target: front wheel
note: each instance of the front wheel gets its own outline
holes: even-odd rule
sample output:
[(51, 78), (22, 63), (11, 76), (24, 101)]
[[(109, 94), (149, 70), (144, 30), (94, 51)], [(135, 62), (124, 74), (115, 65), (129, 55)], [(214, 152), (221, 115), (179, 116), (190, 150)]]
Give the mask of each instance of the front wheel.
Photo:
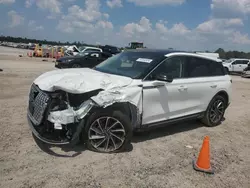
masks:
[(123, 151), (130, 142), (132, 135), (132, 128), (128, 116), (119, 111), (105, 110), (101, 110), (93, 113), (89, 118), (86, 124), (84, 132), (84, 138), (88, 149), (98, 152), (105, 153), (111, 153)]
[(211, 101), (208, 107), (202, 120), (203, 123), (207, 126), (211, 127), (219, 125), (222, 121), (223, 119), (226, 107), (226, 99), (223, 97), (219, 95), (216, 95)]

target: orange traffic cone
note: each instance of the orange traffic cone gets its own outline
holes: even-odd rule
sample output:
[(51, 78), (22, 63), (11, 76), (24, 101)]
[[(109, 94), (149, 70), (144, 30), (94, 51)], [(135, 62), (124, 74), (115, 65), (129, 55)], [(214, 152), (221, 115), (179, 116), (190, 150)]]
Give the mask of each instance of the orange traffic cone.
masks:
[(210, 137), (206, 136), (203, 141), (203, 144), (199, 154), (198, 159), (197, 161), (193, 161), (193, 167), (195, 170), (207, 173), (213, 174), (214, 172), (211, 166), (210, 161), (210, 153), (209, 138)]

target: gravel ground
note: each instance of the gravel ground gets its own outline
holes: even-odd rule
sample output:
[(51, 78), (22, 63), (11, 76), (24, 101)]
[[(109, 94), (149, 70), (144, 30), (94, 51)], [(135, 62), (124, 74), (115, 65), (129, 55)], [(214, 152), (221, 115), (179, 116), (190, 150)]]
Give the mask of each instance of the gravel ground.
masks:
[[(225, 115), (225, 121), (219, 126), (212, 128), (207, 128), (196, 122), (191, 122), (175, 125), (134, 136), (132, 144), (126, 152), (115, 154), (102, 154), (89, 151), (80, 146), (72, 148), (61, 148), (55, 147), (43, 152), (35, 143), (26, 120), (26, 112), (29, 86), (36, 77), (44, 72), (54, 69), (54, 65), (51, 61), (45, 62), (39, 59), (24, 57), (18, 57), (19, 51), (12, 53), (10, 49), (0, 47), (0, 66), (3, 70), (0, 74), (0, 114), (1, 118), (0, 125), (0, 187), (6, 188), (25, 187), (32, 187), (36, 188), (43, 187), (58, 187), (62, 188), (75, 187), (139, 187), (172, 187), (185, 188), (202, 187), (249, 188), (250, 182), (250, 113), (250, 79), (244, 79), (238, 76), (233, 76), (233, 101)], [(199, 152), (203, 139), (206, 135), (210, 136), (211, 156), (211, 161), (215, 174), (209, 175), (194, 171), (192, 167), (192, 160), (196, 158)], [(5, 49), (9, 55), (3, 55)]]

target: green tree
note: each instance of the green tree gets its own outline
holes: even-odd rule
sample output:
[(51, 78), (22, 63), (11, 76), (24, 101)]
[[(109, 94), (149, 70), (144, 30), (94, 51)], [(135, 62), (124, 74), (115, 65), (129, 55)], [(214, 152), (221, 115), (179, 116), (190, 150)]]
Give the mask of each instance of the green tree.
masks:
[(216, 50), (215, 53), (218, 53), (220, 58), (225, 59), (226, 58), (226, 54), (224, 50), (225, 49), (220, 48)]

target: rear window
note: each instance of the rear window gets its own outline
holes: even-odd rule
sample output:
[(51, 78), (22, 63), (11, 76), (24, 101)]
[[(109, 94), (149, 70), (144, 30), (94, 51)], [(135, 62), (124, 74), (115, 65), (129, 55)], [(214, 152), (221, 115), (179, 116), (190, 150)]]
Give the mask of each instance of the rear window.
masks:
[(202, 58), (196, 57), (188, 57), (188, 60), (189, 58), (186, 74), (185, 78), (186, 77), (191, 77), (189, 78), (197, 77), (201, 77), (216, 76), (220, 76), (225, 75), (225, 72), (221, 62), (218, 62)]

